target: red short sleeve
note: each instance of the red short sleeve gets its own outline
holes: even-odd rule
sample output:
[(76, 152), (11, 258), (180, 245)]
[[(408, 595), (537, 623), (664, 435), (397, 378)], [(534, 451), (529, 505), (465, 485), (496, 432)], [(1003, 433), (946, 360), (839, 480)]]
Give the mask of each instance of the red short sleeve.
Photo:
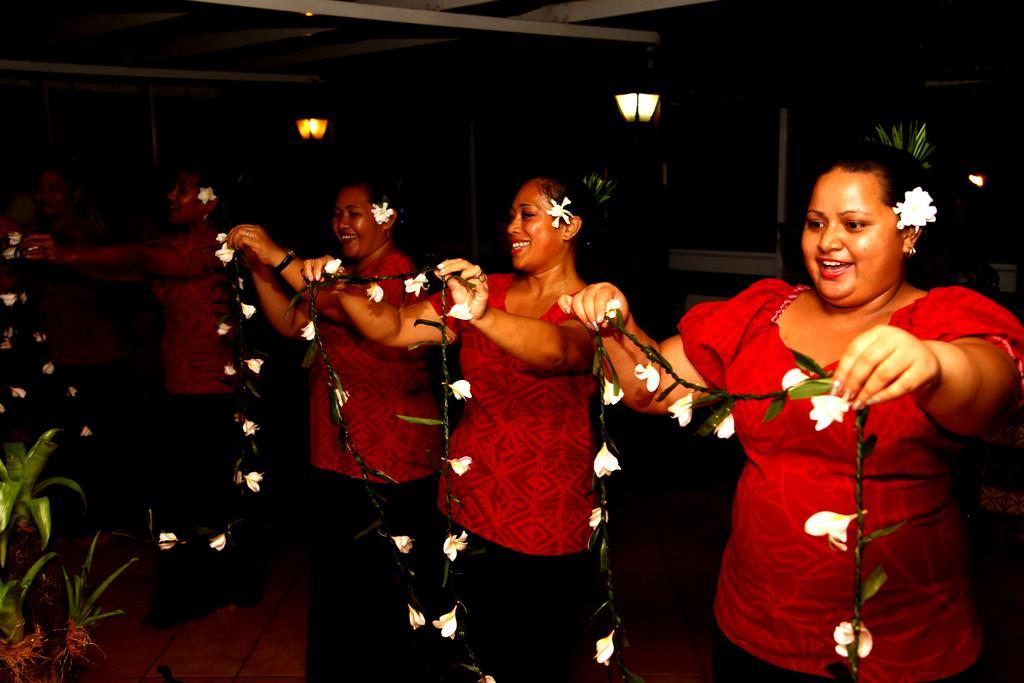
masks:
[(703, 378), (714, 388), (723, 388), (726, 369), (732, 362), (746, 338), (758, 328), (771, 323), (772, 318), (788, 299), (794, 297), (802, 290), (780, 280), (770, 279), (758, 282), (731, 299), (723, 302), (709, 302), (696, 305), (682, 318), (678, 325), (686, 356)]
[(1024, 328), (1013, 313), (991, 300), (972, 290), (961, 287), (944, 287), (931, 290), (925, 297), (894, 315), (891, 324), (905, 328), (919, 338), (949, 342), (968, 337), (979, 337), (991, 342), (1006, 352), (1013, 360), (1024, 382)]

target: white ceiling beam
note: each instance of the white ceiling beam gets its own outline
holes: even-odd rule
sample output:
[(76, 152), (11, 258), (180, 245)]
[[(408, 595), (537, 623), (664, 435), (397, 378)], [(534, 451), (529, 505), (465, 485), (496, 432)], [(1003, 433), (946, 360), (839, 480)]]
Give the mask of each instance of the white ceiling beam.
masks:
[(0, 71), (82, 75), (149, 79), (203, 80), (245, 82), (308, 83), (322, 83), (320, 76), (304, 74), (251, 73), (247, 72), (143, 68), (100, 65), (74, 64), (0, 59)]
[(569, 2), (563, 2), (550, 5), (519, 15), (520, 18), (558, 22), (576, 23), (680, 7), (715, 2), (719, 0), (577, 0)]
[(657, 44), (661, 38), (657, 32), (594, 26), (579, 26), (560, 23), (412, 9), (372, 5), (340, 0), (304, 0), (300, 3), (293, 0), (188, 0), (194, 2), (294, 13), (311, 12), (315, 15), (469, 30), (476, 30), (635, 43)]
[(309, 28), (255, 29), (200, 33), (184, 36), (168, 43), (155, 45), (151, 48), (137, 51), (134, 56), (141, 59), (170, 59), (208, 54), (302, 37), (308, 37), (321, 32), (335, 30), (335, 28)]
[(103, 35), (120, 31), (168, 21), (185, 15), (181, 13), (135, 13), (115, 14), (109, 13), (83, 16), (73, 18), (58, 19), (47, 28), (34, 33), (35, 40), (49, 44), (60, 43)]
[(454, 41), (449, 37), (439, 39), (370, 39), (339, 44), (318, 46), (299, 50), (276, 56), (259, 58), (245, 62), (245, 66), (260, 69), (274, 68), (296, 64), (323, 61), (379, 52), (423, 46)]
[(364, 4), (380, 5), (413, 9), (419, 9), (437, 11), (450, 11), (459, 8), (491, 3), (497, 0), (356, 0)]

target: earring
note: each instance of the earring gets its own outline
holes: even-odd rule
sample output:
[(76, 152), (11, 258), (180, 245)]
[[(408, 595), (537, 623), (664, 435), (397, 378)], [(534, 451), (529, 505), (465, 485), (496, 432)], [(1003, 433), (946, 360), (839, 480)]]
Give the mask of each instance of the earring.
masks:
[(912, 257), (916, 254), (916, 248), (912, 246), (911, 246), (907, 252), (905, 252), (905, 255), (908, 259)]

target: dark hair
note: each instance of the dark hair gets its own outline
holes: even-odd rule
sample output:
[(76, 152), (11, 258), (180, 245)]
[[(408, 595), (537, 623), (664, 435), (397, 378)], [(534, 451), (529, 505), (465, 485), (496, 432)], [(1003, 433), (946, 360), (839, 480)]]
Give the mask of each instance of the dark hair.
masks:
[(912, 190), (917, 187), (925, 187), (928, 183), (928, 176), (921, 163), (906, 151), (896, 148), (875, 143), (862, 143), (841, 151), (815, 175), (816, 179), (833, 170), (841, 170), (853, 173), (875, 173), (882, 182), (883, 200), (889, 207), (904, 199), (904, 192)]
[(536, 182), (546, 197), (560, 205), (567, 195), (572, 203), (566, 209), (575, 215), (579, 216), (583, 222), (583, 228), (579, 234), (579, 243), (587, 247), (592, 240), (592, 236), (603, 230), (606, 220), (604, 207), (598, 204), (592, 190), (585, 185), (582, 178), (575, 180), (566, 180), (560, 177), (551, 175), (535, 176), (526, 182)]
[(358, 187), (366, 189), (370, 199), (371, 204), (382, 204), (385, 200), (396, 212), (397, 216), (395, 225), (400, 225), (408, 222), (410, 211), (410, 199), (404, 191), (402, 179), (395, 180), (383, 175), (368, 174), (364, 175), (342, 176), (335, 185), (335, 195), (345, 188)]

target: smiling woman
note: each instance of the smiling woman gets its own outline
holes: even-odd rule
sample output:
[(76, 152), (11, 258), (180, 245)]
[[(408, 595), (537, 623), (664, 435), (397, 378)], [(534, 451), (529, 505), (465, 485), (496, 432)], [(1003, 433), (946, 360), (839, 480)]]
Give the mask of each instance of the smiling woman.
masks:
[[(722, 680), (822, 681), (849, 644), (849, 592), (856, 566), (845, 531), (853, 516), (847, 513), (854, 495), (857, 434), (852, 411), (871, 405), (869, 428), (878, 434), (877, 446), (864, 466), (863, 509), (869, 512), (866, 534), (905, 523), (897, 532), (871, 541), (862, 560), (866, 567), (884, 563), (889, 579), (860, 615), (863, 680), (932, 681), (957, 676), (977, 659), (982, 643), (971, 595), (963, 519), (950, 498), (951, 464), (963, 442), (952, 434), (983, 435), (1020, 403), (1024, 330), (1011, 313), (972, 291), (952, 286), (923, 291), (905, 281), (905, 266), (935, 214), (914, 161), (891, 149), (863, 148), (825, 167), (813, 187), (802, 238), (803, 258), (814, 287), (794, 286), (778, 280), (761, 281), (727, 302), (696, 305), (679, 323), (679, 335), (657, 344), (637, 326), (623, 292), (610, 283), (592, 284), (574, 297), (573, 309), (581, 321), (602, 320), (610, 300), (617, 300), (624, 329), (659, 351), (685, 380), (734, 393), (768, 393), (793, 380), (793, 348), (834, 369), (832, 396), (816, 397), (811, 414), (790, 403), (769, 423), (757, 402), (738, 403), (733, 413), (736, 432), (748, 456), (734, 502), (732, 533), (723, 557), (714, 608), (721, 632), (714, 646), (714, 676)], [(691, 393), (679, 387), (659, 403), (640, 378), (621, 373), (623, 401), (638, 411), (662, 413)], [(612, 326), (600, 328), (607, 353), (618, 368), (645, 362), (645, 357)], [(829, 544), (812, 538), (828, 534)]]
[[(313, 538), (332, 540), (312, 544), (306, 676), (309, 681), (423, 679), (422, 664), (411, 656), (415, 637), (409, 627), (403, 589), (395, 574), (388, 540), (375, 533), (364, 533), (378, 521), (362, 482), (362, 470), (339, 436), (338, 426), (332, 419), (328, 367), (318, 354), (309, 374), (310, 470), (307, 489)], [(375, 476), (370, 484), (386, 502), (383, 507), (392, 537), (402, 553), (411, 553), (416, 574), (425, 586), (436, 567), (440, 546), (431, 544), (432, 503), (436, 488), (440, 434), (397, 419), (399, 414), (437, 418), (438, 412), (429, 388), (425, 353), (384, 348), (361, 335), (330, 296), (317, 299), (319, 330), (328, 359), (345, 389), (340, 407), (351, 439), (365, 465), (392, 478), (391, 484)], [(393, 275), (416, 270), (412, 260), (396, 246), (393, 235), (404, 217), (404, 207), (391, 206), (396, 196), (377, 182), (359, 181), (344, 184), (335, 197), (331, 229), (340, 244), (344, 259), (325, 259), (328, 273), (344, 272), (365, 277)], [(306, 287), (296, 255), (276, 244), (261, 226), (239, 224), (228, 233), (227, 245), (244, 251), (262, 307), (278, 333), (294, 339), (311, 323), (307, 305), (289, 306), (294, 293)], [(413, 302), (421, 293), (393, 279), (376, 284), (375, 297), (390, 306)], [(357, 622), (343, 618), (345, 613), (362, 614)]]
[[(450, 512), (457, 527), (443, 544), (463, 603), (433, 624), (446, 636), (455, 636), (454, 618), (465, 619), (481, 671), (499, 681), (567, 680), (574, 638), (583, 624), (589, 577), (595, 575), (586, 549), (594, 500), (591, 493), (592, 463), (596, 449), (589, 419), (589, 400), (595, 389), (590, 374), (594, 347), (585, 328), (558, 305), (559, 298), (579, 291), (585, 284), (575, 269), (576, 245), (586, 218), (573, 210), (586, 204), (583, 187), (572, 197), (566, 184), (551, 178), (535, 178), (522, 185), (512, 202), (506, 236), (516, 273), (486, 275), (480, 267), (458, 258), (440, 263), (435, 273), (446, 282), (455, 305), (448, 311), (446, 335), (459, 342), (463, 377), (445, 387), (455, 399), (466, 400), (465, 412), (451, 439), (451, 501)], [(425, 320), (440, 326), (443, 311), (440, 295), (400, 308), (369, 300), (363, 286), (336, 291), (335, 299), (362, 334), (386, 346), (401, 347), (440, 339), (437, 328), (416, 323)], [(509, 644), (535, 629), (537, 614), (544, 614), (545, 634), (525, 656)], [(307, 277), (319, 280), (325, 259), (305, 263)], [(438, 498), (440, 509), (449, 511), (449, 493), (442, 485)]]

